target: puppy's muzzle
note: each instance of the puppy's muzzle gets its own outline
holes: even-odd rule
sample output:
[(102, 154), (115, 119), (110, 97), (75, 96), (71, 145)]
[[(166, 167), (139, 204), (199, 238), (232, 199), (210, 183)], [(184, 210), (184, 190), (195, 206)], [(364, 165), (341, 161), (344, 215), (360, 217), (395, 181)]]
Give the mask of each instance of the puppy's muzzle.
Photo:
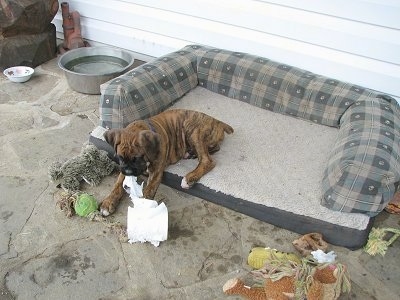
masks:
[(120, 156), (117, 156), (117, 157), (119, 161), (120, 170), (124, 175), (129, 176), (138, 176), (144, 174), (147, 169), (147, 164), (143, 157), (136, 157), (127, 160)]

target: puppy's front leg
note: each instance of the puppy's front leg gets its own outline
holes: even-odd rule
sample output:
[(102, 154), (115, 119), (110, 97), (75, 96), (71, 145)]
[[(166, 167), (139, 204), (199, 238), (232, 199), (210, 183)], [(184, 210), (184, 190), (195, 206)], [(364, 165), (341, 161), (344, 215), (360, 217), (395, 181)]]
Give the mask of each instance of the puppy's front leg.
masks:
[(155, 167), (149, 168), (149, 174), (146, 186), (143, 190), (143, 194), (144, 198), (149, 199), (154, 199), (156, 193), (160, 184), (161, 184), (163, 173), (164, 167), (160, 166)]
[(124, 194), (125, 191), (123, 187), (123, 182), (126, 176), (121, 173), (120, 173), (116, 182), (109, 196), (105, 198), (102, 202), (100, 207), (100, 211), (103, 216), (107, 216), (113, 213), (115, 210), (120, 200)]

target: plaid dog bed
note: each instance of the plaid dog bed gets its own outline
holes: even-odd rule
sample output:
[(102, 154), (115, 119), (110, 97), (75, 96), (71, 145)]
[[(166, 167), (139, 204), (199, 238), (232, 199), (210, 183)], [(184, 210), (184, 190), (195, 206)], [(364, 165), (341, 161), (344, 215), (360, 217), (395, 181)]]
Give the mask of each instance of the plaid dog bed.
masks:
[(196, 45), (189, 45), (180, 50), (154, 60), (106, 83), (101, 86), (100, 117), (101, 125), (106, 128), (122, 128), (137, 119), (147, 118), (164, 110), (189, 91), (198, 85), (220, 94), (272, 111), (328, 126), (339, 127), (339, 134), (328, 162), (322, 182), (323, 197), (320, 203), (334, 211), (365, 213), (370, 216), (378, 214), (387, 204), (394, 195), (396, 185), (400, 180), (400, 122), (399, 118), (400, 110), (398, 103), (389, 96), (383, 95), (369, 89), (319, 75), (288, 65), (250, 54), (212, 48)]

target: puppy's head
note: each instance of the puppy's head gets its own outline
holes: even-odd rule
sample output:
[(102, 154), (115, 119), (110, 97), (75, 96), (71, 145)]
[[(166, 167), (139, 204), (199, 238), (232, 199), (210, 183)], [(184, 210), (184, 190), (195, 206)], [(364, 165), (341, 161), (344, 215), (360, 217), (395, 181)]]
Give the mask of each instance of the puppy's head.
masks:
[(114, 146), (115, 154), (119, 162), (121, 172), (127, 176), (138, 176), (144, 173), (147, 169), (148, 163), (151, 163), (156, 160), (159, 155), (160, 149), (160, 139), (158, 134), (150, 130), (145, 130), (137, 128), (128, 128), (124, 129), (113, 129), (109, 130), (104, 133), (105, 140), (112, 146)]

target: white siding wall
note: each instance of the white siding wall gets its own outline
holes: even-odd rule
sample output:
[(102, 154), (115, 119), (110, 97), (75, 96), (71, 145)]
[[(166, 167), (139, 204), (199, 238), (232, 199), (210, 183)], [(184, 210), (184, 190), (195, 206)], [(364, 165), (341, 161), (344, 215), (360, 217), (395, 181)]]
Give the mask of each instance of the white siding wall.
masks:
[[(178, 49), (188, 44), (196, 43), (256, 54), (334, 78), (351, 82), (400, 97), (400, 1), (396, 0), (249, 0), (204, 0), (200, 1), (182, 0), (74, 0), (68, 1), (71, 11), (76, 10), (81, 14), (82, 34), (85, 39), (124, 48), (139, 53), (138, 58), (156, 57)], [(60, 11), (53, 22), (57, 27), (58, 36), (62, 37), (62, 19)]]

